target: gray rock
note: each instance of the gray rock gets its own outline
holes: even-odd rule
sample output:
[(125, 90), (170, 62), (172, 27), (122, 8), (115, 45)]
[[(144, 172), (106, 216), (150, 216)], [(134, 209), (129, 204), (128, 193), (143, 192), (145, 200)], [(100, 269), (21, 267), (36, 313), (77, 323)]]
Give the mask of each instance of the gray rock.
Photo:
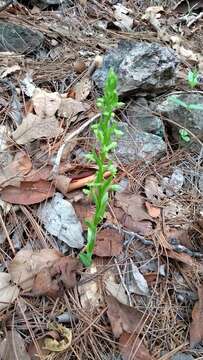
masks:
[(120, 42), (117, 48), (111, 49), (104, 58), (103, 65), (101, 68), (97, 69), (93, 75), (93, 79), (98, 87), (99, 88), (103, 88), (104, 82), (106, 78), (109, 68), (113, 68), (118, 75), (119, 80), (118, 87), (118, 91), (120, 95), (126, 95), (130, 93), (160, 93), (174, 85), (175, 81), (175, 77), (176, 67), (178, 63), (175, 53), (171, 48), (161, 46), (157, 43), (136, 42), (127, 42), (126, 40)]
[(161, 119), (157, 116), (152, 114), (152, 108), (151, 110), (146, 99), (142, 97), (132, 102), (131, 103), (127, 109), (127, 116), (132, 126), (139, 130), (157, 135), (162, 135), (164, 131), (163, 123)]
[[(171, 96), (168, 96), (162, 103), (157, 106), (157, 112), (159, 112), (163, 115), (186, 128), (196, 135), (200, 140), (203, 140), (203, 95), (199, 93), (185, 93), (177, 95), (176, 94), (176, 98), (188, 104), (199, 104), (202, 106), (202, 110), (189, 110), (172, 100)], [(171, 123), (170, 125), (172, 129), (172, 134), (175, 140), (180, 141), (179, 132), (179, 128)]]
[(19, 25), (14, 24), (12, 23), (4, 22), (0, 21), (0, 52), (11, 51), (11, 52), (20, 53), (27, 53), (32, 52), (37, 49), (41, 46), (44, 39), (43, 34), (37, 31), (32, 31), (30, 28)]
[(83, 247), (84, 243), (84, 239), (82, 235), (82, 227), (75, 213), (74, 209), (72, 205), (69, 201), (63, 199), (63, 197), (60, 193), (56, 193), (54, 197), (49, 201), (43, 204), (38, 210), (38, 215), (40, 219), (44, 225), (46, 230), (51, 234), (55, 236), (60, 240), (66, 243), (70, 247), (79, 249)]
[(127, 124), (123, 123), (118, 125), (123, 134), (119, 140), (118, 145), (115, 151), (115, 153), (119, 160), (125, 164), (130, 163), (136, 160), (144, 160), (149, 161), (156, 157), (157, 158), (161, 157), (165, 153), (166, 149), (166, 145), (162, 138), (156, 135), (133, 129)]
[(189, 354), (178, 352), (170, 358), (172, 359), (170, 360), (194, 360), (193, 356)]

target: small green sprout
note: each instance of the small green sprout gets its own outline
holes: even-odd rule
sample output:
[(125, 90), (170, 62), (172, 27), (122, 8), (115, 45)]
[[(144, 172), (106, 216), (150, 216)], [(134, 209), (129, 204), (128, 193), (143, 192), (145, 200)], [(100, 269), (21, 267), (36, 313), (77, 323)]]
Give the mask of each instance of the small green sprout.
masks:
[(198, 110), (202, 111), (203, 109), (203, 105), (201, 104), (187, 103), (184, 101), (180, 99), (175, 96), (170, 96), (170, 100), (176, 104), (177, 105), (179, 105), (183, 107), (187, 110), (190, 111), (194, 110)]
[(199, 84), (198, 77), (199, 77), (198, 72), (196, 69), (192, 69), (194, 70), (189, 70), (187, 77), (187, 81), (190, 88), (193, 89)]
[[(117, 186), (112, 183), (117, 171), (116, 167), (113, 165), (113, 161), (109, 157), (111, 151), (115, 149), (117, 145), (117, 139), (123, 134), (118, 128), (116, 121), (114, 119), (114, 111), (123, 105), (118, 99), (117, 88), (117, 77), (113, 70), (111, 69), (108, 74), (104, 87), (104, 93), (103, 97), (99, 98), (97, 102), (97, 106), (101, 111), (101, 116), (97, 124), (92, 125), (92, 129), (95, 135), (99, 145), (99, 151), (94, 150), (86, 156), (88, 160), (95, 162), (98, 168), (95, 180), (88, 184), (88, 189), (85, 189), (85, 193), (92, 199), (96, 207), (95, 212), (91, 220), (86, 221), (88, 229), (87, 232), (87, 244), (84, 252), (80, 252), (79, 256), (82, 263), (87, 267), (91, 265), (92, 261), (92, 257), (95, 245), (98, 226), (102, 221), (104, 217), (108, 202), (109, 195), (109, 191), (117, 191)], [(105, 172), (109, 172), (110, 176), (105, 179)]]
[(180, 138), (185, 142), (189, 142), (190, 141), (190, 137), (187, 130), (183, 129), (181, 129), (179, 130)]

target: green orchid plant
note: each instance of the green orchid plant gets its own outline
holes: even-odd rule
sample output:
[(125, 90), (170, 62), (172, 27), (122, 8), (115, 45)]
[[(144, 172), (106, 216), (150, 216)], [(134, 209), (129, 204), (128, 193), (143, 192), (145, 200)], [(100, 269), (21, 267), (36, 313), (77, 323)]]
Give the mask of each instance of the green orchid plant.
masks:
[[(82, 263), (88, 268), (92, 262), (92, 257), (96, 241), (96, 237), (98, 228), (104, 218), (106, 209), (108, 204), (109, 192), (117, 190), (118, 186), (112, 183), (117, 170), (109, 156), (112, 151), (117, 147), (117, 139), (123, 134), (118, 128), (117, 123), (114, 118), (115, 116), (114, 111), (124, 104), (118, 101), (117, 84), (117, 77), (114, 71), (110, 68), (104, 87), (104, 93), (103, 97), (99, 98), (97, 102), (97, 107), (101, 110), (101, 115), (99, 121), (91, 127), (95, 135), (99, 147), (98, 151), (95, 149), (87, 155), (87, 159), (92, 162), (95, 162), (97, 166), (97, 170), (95, 180), (88, 184), (88, 187), (85, 192), (95, 204), (95, 212), (91, 220), (86, 221), (87, 227), (87, 244), (84, 251), (80, 252), (79, 257)], [(109, 176), (106, 178), (106, 173)]]

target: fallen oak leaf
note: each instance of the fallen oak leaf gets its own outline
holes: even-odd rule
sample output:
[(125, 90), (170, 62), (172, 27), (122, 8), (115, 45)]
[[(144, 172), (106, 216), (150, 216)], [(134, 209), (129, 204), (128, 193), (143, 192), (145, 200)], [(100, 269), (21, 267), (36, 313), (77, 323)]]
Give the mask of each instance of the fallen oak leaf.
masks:
[(57, 251), (53, 249), (43, 249), (39, 251), (26, 250), (22, 249), (16, 255), (13, 260), (8, 266), (8, 270), (12, 281), (23, 289), (26, 290), (32, 288), (35, 276), (39, 272), (43, 269), (52, 266), (56, 261), (60, 259), (63, 255)]
[(72, 90), (75, 92), (75, 98), (77, 101), (81, 101), (86, 99), (90, 92), (92, 87), (92, 82), (90, 78), (88, 77), (83, 77), (73, 88)]
[(192, 313), (192, 322), (190, 328), (190, 345), (192, 348), (199, 344), (203, 339), (203, 325), (202, 327), (203, 319), (203, 285), (200, 285), (198, 288), (198, 296), (199, 300), (195, 303)]
[(152, 205), (152, 204), (146, 201), (145, 204), (148, 214), (153, 218), (159, 218), (161, 213), (161, 209)]
[(63, 283), (67, 289), (72, 288), (76, 285), (77, 281), (76, 279), (76, 275), (80, 273), (82, 269), (82, 265), (79, 259), (74, 258), (70, 256), (66, 256), (59, 259), (53, 266), (51, 270), (51, 275), (54, 276), (57, 274), (61, 274), (60, 278)]
[(11, 278), (10, 274), (2, 272), (0, 272), (0, 310), (1, 310), (7, 307), (15, 301), (18, 296), (19, 292), (19, 288), (14, 284), (11, 284), (10, 282)]
[(41, 296), (45, 295), (53, 298), (57, 298), (60, 294), (60, 289), (57, 280), (53, 279), (52, 278), (49, 268), (44, 268), (42, 272), (41, 270), (36, 276), (32, 287), (32, 294), (36, 296)]
[(2, 200), (13, 204), (30, 205), (34, 204), (39, 203), (53, 196), (55, 191), (54, 185), (45, 180), (40, 180), (36, 182), (34, 182), (22, 181), (19, 187), (12, 186), (8, 186), (4, 188), (1, 192), (1, 198)]
[(35, 112), (40, 118), (49, 117), (53, 117), (56, 113), (60, 107), (61, 103), (61, 96), (56, 92), (54, 92), (50, 93), (46, 91), (39, 88), (36, 88), (33, 93), (32, 100), (33, 105)]
[(141, 196), (136, 194), (132, 194), (128, 191), (120, 193), (116, 193), (115, 198), (115, 206), (113, 211), (117, 219), (122, 225), (130, 230), (138, 233), (145, 236), (150, 234), (153, 230), (153, 223), (156, 221), (148, 214), (144, 205), (145, 200)]
[(23, 145), (33, 141), (37, 139), (46, 138), (53, 138), (57, 137), (62, 134), (63, 130), (63, 129), (59, 127), (58, 121), (55, 116), (50, 117), (42, 118), (37, 115), (30, 113), (23, 119), (23, 121), (22, 122), (12, 134), (12, 137), (14, 141), (18, 144)]
[(85, 104), (84, 104), (80, 101), (70, 98), (63, 98), (62, 97), (60, 106), (58, 110), (58, 115), (69, 119), (70, 121), (70, 122), (74, 120), (75, 117), (78, 113), (87, 111), (89, 108), (90, 107)]
[(97, 235), (97, 239), (96, 244), (94, 250), (94, 255), (96, 255), (100, 257), (108, 257), (117, 256), (121, 253), (122, 249), (123, 234), (122, 236), (117, 230), (109, 228), (108, 228), (101, 230)]
[(115, 297), (108, 295), (106, 298), (107, 303), (108, 307), (107, 314), (110, 321), (113, 333), (116, 338), (119, 338), (123, 332), (124, 331), (128, 332), (129, 333), (134, 333), (134, 332), (138, 333), (142, 330), (144, 319), (143, 314), (139, 311), (133, 307), (120, 303)]
[(144, 345), (142, 340), (136, 333), (130, 334), (124, 331), (119, 339), (119, 346), (120, 350), (123, 360), (152, 360), (152, 358), (149, 352)]
[(32, 167), (32, 163), (30, 159), (26, 154), (22, 153), (17, 153), (14, 160), (6, 166), (5, 167), (1, 169), (0, 180), (0, 187), (3, 188), (10, 185), (15, 186), (19, 186), (21, 181), (22, 181), (24, 176), (30, 171)]

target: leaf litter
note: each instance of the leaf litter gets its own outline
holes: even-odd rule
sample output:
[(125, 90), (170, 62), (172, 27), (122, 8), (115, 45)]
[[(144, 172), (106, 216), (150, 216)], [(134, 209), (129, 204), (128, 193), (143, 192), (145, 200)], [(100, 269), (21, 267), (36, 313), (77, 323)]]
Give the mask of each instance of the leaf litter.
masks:
[[(1, 108), (0, 149), (1, 174), (0, 179), (1, 233), (6, 240), (1, 244), (0, 303), (2, 321), (0, 355), (9, 359), (28, 359), (32, 357), (27, 350), (33, 345), (35, 358), (45, 357), (80, 359), (102, 358), (109, 360), (121, 356), (123, 360), (173, 358), (173, 353), (189, 351), (193, 359), (198, 346), (198, 356), (202, 356), (200, 345), (202, 338), (201, 325), (202, 271), (202, 196), (200, 183), (201, 155), (197, 150), (188, 148), (179, 149), (171, 143), (169, 122), (164, 128), (164, 136), (167, 140), (168, 150), (166, 156), (151, 163), (136, 160), (129, 165), (119, 163), (115, 182), (119, 183), (128, 178), (128, 191), (112, 194), (104, 222), (98, 232), (93, 265), (88, 269), (82, 269), (77, 261), (78, 249), (85, 244), (87, 227), (84, 220), (94, 214), (94, 206), (89, 200), (85, 205), (76, 199), (83, 199), (82, 190), (93, 177), (96, 169), (87, 164), (86, 160), (78, 155), (78, 149), (85, 153), (91, 149), (93, 141), (88, 125), (95, 114), (97, 90), (91, 78), (93, 68), (102, 67), (101, 56), (98, 62), (98, 54), (116, 45), (120, 39), (163, 43), (175, 50), (181, 60), (175, 90), (186, 91), (186, 73), (193, 67), (198, 68), (200, 81), (202, 77), (201, 33), (201, 17), (191, 1), (192, 14), (186, 4), (183, 12), (169, 5), (149, 6), (143, 2), (135, 3), (133, 8), (126, 3), (117, 4), (90, 2), (81, 1), (73, 8), (63, 8), (64, 13), (55, 19), (55, 9), (38, 9), (37, 22), (32, 23), (32, 31), (42, 31), (45, 38), (46, 47), (41, 49), (43, 53), (19, 55), (11, 53), (2, 56)], [(15, 22), (21, 22), (28, 26), (30, 13), (26, 7), (17, 7), (13, 4), (1, 13), (6, 20), (16, 14)], [(64, 140), (69, 138), (56, 175), (52, 172), (58, 151)], [(59, 51), (59, 42), (63, 44), (63, 55), (56, 60), (50, 55), (53, 49)], [(64, 14), (68, 15), (72, 33), (61, 24)], [(20, 226), (19, 246), (15, 255), (12, 246)], [(60, 319), (68, 313), (74, 314), (63, 327), (59, 327)], [(58, 211), (55, 199), (58, 192), (64, 211)], [(122, 113), (116, 113), (120, 121), (126, 116), (123, 108)], [(57, 23), (58, 32), (52, 28), (52, 17)], [(97, 26), (98, 18), (103, 22), (103, 30)], [(45, 208), (45, 214), (40, 219), (40, 210)], [(201, 80), (196, 90), (202, 92)], [(130, 98), (129, 94), (125, 100), (127, 108)], [(184, 344), (189, 337), (190, 344)]]

